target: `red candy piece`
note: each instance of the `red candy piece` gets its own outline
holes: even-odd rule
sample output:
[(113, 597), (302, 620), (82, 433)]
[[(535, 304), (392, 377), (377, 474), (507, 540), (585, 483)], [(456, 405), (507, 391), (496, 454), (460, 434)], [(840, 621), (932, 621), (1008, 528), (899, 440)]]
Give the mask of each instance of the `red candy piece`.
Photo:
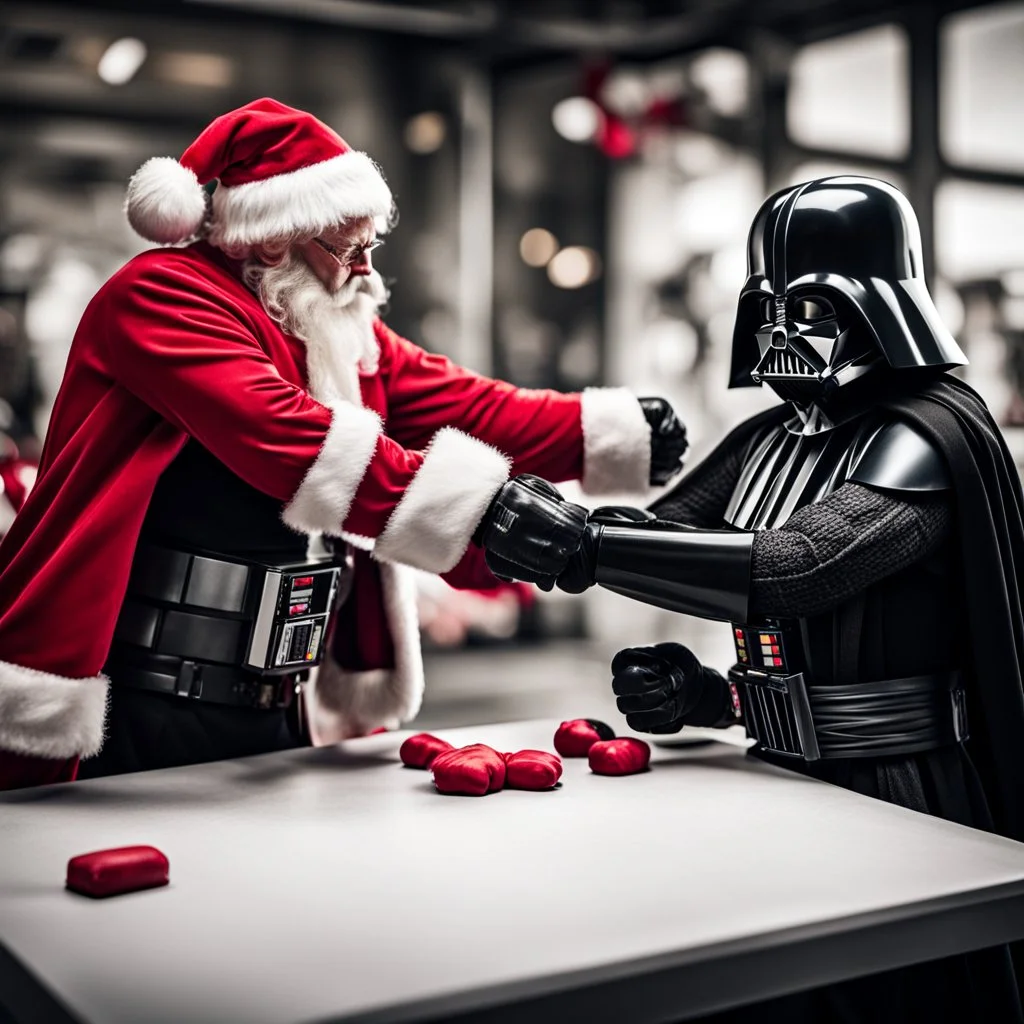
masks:
[(512, 753), (504, 754), (506, 769), (506, 786), (510, 788), (536, 791), (552, 789), (558, 782), (562, 774), (562, 765), (559, 757), (544, 751), (528, 749)]
[(404, 765), (411, 767), (424, 769), (429, 768), (434, 760), (439, 754), (453, 749), (452, 744), (428, 733), (420, 733), (407, 738), (400, 747), (399, 755)]
[(591, 747), (597, 742), (614, 738), (614, 732), (607, 724), (596, 720), (577, 719), (562, 722), (554, 737), (554, 746), (557, 752), (564, 757), (586, 757)]
[(169, 881), (169, 863), (167, 857), (159, 850), (151, 846), (140, 845), (102, 850), (73, 857), (68, 861), (66, 885), (69, 889), (93, 897), (105, 897), (138, 890), (166, 885)]
[(461, 748), (449, 750), (436, 756), (431, 765), (435, 787), (441, 793), (479, 796), (498, 791), (503, 787), (506, 777), (505, 761), (501, 754), (485, 744), (475, 744)]
[(627, 775), (641, 772), (647, 769), (650, 757), (650, 746), (645, 742), (636, 738), (625, 737), (596, 743), (591, 746), (588, 757), (591, 770), (597, 774), (608, 775)]

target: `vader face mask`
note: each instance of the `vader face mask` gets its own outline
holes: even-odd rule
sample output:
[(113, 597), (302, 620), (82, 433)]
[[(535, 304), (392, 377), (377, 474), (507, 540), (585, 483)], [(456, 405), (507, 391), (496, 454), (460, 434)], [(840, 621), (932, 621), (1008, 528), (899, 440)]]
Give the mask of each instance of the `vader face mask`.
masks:
[(926, 367), (945, 368), (965, 364), (966, 358), (938, 316), (924, 281), (920, 233), (913, 209), (899, 190), (882, 181), (855, 175), (820, 179), (778, 191), (764, 202), (752, 222), (747, 248), (748, 277), (740, 292), (734, 331), (730, 384), (734, 387), (768, 385), (783, 398), (800, 404), (815, 402), (879, 366), (898, 371)]
[(835, 296), (830, 298), (823, 294), (806, 294), (787, 298), (766, 298), (761, 302), (762, 324), (755, 334), (761, 358), (751, 372), (751, 378), (755, 384), (767, 384), (783, 399), (803, 406), (826, 398), (837, 387), (865, 374), (883, 362), (882, 354), (869, 335)]

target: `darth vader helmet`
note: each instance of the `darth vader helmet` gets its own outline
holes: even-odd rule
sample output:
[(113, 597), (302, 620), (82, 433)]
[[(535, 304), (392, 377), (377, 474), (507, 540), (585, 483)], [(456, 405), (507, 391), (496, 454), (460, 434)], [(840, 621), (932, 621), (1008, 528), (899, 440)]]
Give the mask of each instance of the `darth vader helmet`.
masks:
[(783, 399), (809, 403), (886, 364), (896, 370), (925, 367), (950, 368), (968, 361), (942, 322), (924, 283), (919, 225), (911, 205), (899, 190), (882, 180), (857, 176), (823, 178), (777, 192), (762, 205), (753, 222), (748, 240), (748, 278), (740, 295), (734, 335), (730, 386), (770, 385)]

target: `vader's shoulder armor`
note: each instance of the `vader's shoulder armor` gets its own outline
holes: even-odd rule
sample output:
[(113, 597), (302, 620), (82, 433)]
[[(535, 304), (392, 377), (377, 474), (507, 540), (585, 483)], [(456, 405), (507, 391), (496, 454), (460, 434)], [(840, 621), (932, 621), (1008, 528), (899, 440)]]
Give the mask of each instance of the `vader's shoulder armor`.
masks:
[(897, 420), (884, 425), (869, 440), (847, 480), (890, 492), (919, 492), (940, 491), (950, 488), (952, 484), (945, 459), (932, 443), (907, 422)]

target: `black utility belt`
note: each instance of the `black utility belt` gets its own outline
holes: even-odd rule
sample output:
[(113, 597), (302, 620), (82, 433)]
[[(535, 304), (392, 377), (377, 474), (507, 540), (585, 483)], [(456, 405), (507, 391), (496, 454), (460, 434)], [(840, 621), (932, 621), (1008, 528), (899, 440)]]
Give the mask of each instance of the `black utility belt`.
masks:
[(351, 565), (331, 555), (306, 561), (268, 562), (247, 561), (206, 552), (188, 551), (142, 542), (135, 553), (126, 596), (119, 614), (107, 663), (113, 683), (206, 700), (248, 706), (282, 706), (285, 691), (273, 679), (284, 676), (292, 679), (321, 662), (326, 642), (329, 615), (351, 584)]
[(291, 675), (255, 675), (233, 667), (154, 656), (135, 658), (128, 654), (109, 659), (105, 668), (113, 686), (156, 693), (228, 706), (264, 710), (287, 707), (295, 700), (306, 677), (306, 673)]
[(825, 686), (808, 684), (801, 672), (784, 675), (753, 670), (740, 664), (729, 671), (729, 681), (738, 699), (747, 733), (769, 752), (810, 760), (908, 755), (964, 741), (969, 737), (965, 698), (961, 676), (955, 672), (847, 685)]

